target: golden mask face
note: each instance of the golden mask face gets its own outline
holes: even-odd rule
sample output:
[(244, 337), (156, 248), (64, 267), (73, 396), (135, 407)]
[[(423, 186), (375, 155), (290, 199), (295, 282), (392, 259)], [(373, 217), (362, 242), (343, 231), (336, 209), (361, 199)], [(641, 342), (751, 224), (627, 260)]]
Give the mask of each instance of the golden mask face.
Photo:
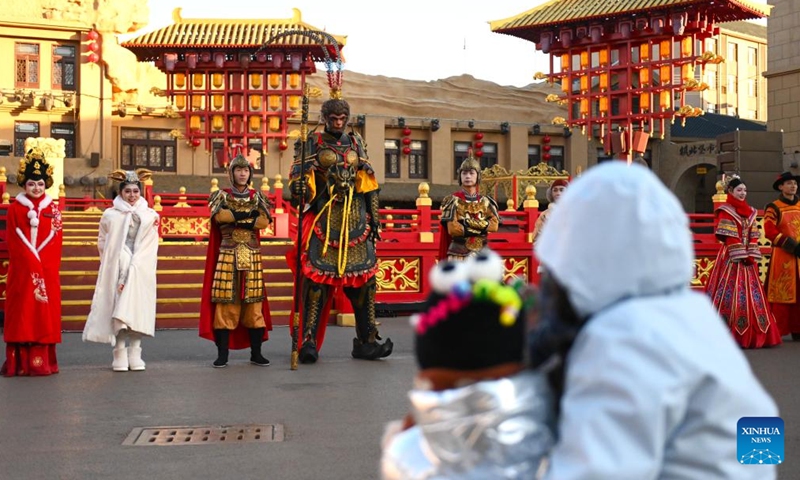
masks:
[(326, 148), (318, 151), (318, 158), (320, 163), (323, 168), (328, 168), (336, 163), (338, 155), (335, 151), (331, 149)]

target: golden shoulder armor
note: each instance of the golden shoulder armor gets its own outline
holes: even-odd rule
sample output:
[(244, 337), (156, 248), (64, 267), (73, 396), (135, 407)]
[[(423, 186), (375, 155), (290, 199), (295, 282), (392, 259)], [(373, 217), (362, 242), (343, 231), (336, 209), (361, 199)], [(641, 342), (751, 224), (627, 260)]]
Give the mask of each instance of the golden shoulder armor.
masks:
[(319, 162), (323, 168), (327, 168), (335, 164), (337, 160), (338, 156), (337, 152), (332, 149), (325, 148), (318, 151), (318, 158)]
[(358, 160), (358, 156), (356, 152), (350, 149), (347, 153), (346, 159), (348, 166), (352, 166), (356, 164)]

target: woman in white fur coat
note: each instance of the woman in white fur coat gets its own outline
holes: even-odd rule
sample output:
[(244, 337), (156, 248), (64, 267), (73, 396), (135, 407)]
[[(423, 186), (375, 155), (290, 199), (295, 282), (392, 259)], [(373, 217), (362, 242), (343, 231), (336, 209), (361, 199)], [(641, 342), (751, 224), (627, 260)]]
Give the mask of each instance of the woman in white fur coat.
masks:
[(100, 221), (98, 244), (100, 256), (100, 266), (91, 308), (83, 333), (83, 340), (110, 344), (114, 347), (112, 367), (113, 371), (140, 371), (145, 369), (145, 363), (142, 359), (141, 336), (154, 336), (156, 308), (156, 274), (159, 216), (141, 196), (143, 181), (150, 177), (151, 171), (140, 169), (135, 172), (131, 171), (117, 170), (108, 175), (111, 179), (120, 181), (119, 194), (113, 201), (113, 207), (106, 209)]

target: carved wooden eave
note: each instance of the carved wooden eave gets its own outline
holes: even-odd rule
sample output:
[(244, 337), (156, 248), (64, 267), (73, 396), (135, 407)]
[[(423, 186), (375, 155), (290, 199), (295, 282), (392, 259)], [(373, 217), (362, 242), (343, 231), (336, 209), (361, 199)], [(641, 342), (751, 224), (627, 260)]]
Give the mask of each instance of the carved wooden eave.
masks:
[[(243, 52), (251, 53), (264, 46), (265, 42), (278, 35), (287, 31), (317, 31), (321, 30), (302, 21), (299, 9), (293, 9), (293, 17), (286, 19), (188, 19), (181, 17), (181, 8), (176, 8), (173, 13), (174, 24), (126, 41), (121, 45), (135, 53), (139, 61), (156, 61), (167, 51), (178, 53), (207, 50), (223, 50), (230, 53)], [(299, 34), (284, 36), (263, 49), (267, 52), (296, 48), (309, 53), (315, 61), (324, 61), (323, 49), (327, 47), (329, 55), (336, 61), (333, 45), (321, 46), (317, 40)], [(346, 36), (332, 35), (341, 50), (346, 43)]]
[(556, 31), (627, 18), (648, 20), (676, 13), (696, 11), (700, 8), (710, 15), (709, 19), (716, 23), (763, 18), (769, 16), (772, 6), (745, 0), (622, 0), (615, 1), (598, 0), (552, 0), (514, 16), (489, 22), (493, 32), (514, 36), (540, 44), (541, 34), (545, 32)]

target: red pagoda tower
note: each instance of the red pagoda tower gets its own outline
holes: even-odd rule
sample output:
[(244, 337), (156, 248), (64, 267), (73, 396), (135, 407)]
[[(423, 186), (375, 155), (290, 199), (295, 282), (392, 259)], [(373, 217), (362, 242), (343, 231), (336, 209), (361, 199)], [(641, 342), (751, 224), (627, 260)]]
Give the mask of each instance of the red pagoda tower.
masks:
[(630, 159), (632, 152), (644, 152), (650, 135), (658, 135), (663, 139), (666, 121), (701, 115), (702, 109), (685, 105), (685, 92), (709, 88), (702, 81), (705, 63), (725, 61), (722, 57), (702, 48), (705, 39), (717, 35), (719, 23), (767, 17), (770, 7), (745, 0), (623, 0), (614, 1), (552, 0), (530, 10), (509, 18), (490, 22), (492, 31), (529, 40), (550, 57), (550, 73), (535, 76), (561, 85), (561, 94), (548, 95), (548, 100), (567, 105), (567, 118), (557, 118), (553, 122), (581, 128), (585, 135), (601, 139), (607, 152), (613, 152), (617, 158)]
[(337, 55), (345, 43), (345, 36), (325, 36), (326, 41), (332, 38), (338, 45), (320, 43), (310, 36), (288, 32), (315, 32), (319, 30), (302, 22), (300, 11), (294, 8), (294, 18), (273, 20), (182, 19), (179, 8), (173, 12), (174, 24), (130, 40), (121, 44), (136, 54), (138, 61), (151, 62), (167, 75), (167, 87), (164, 93), (171, 101), (177, 113), (185, 118), (187, 137), (224, 156), (231, 144), (240, 143), (247, 146), (258, 141), (266, 152), (268, 140), (279, 141), (281, 150), (287, 148), (288, 119), (300, 111), (302, 94), (307, 75), (316, 72), (315, 61), (324, 61), (326, 48), (329, 61), (338, 61)]

